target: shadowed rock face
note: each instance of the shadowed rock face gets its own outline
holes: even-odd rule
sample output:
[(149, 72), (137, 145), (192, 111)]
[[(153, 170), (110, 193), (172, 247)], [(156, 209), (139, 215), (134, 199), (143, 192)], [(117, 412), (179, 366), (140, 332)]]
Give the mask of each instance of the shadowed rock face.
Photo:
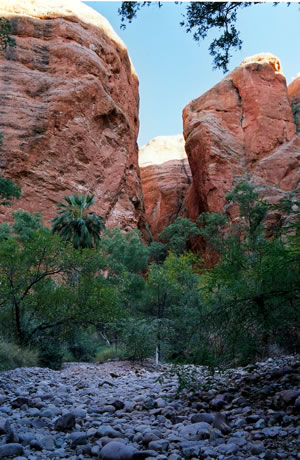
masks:
[[(256, 185), (268, 185), (261, 193), (271, 202), (275, 202), (284, 197), (288, 192), (295, 191), (299, 185), (300, 173), (299, 163), (300, 157), (300, 137), (296, 135), (296, 127), (288, 96), (285, 78), (281, 73), (279, 60), (272, 55), (264, 54), (248, 58), (236, 69), (225, 77), (220, 83), (203, 95), (186, 106), (183, 112), (185, 145), (193, 177), (193, 184), (189, 193), (188, 204), (188, 216), (195, 219), (202, 211), (224, 211), (225, 195), (232, 187), (232, 182), (236, 180), (249, 180)], [(297, 91), (292, 90), (290, 97), (294, 98)]]
[(298, 74), (297, 78), (293, 81), (292, 81), (288, 87), (288, 95), (292, 110), (295, 124), (296, 124), (297, 133), (300, 134), (300, 74)]
[(32, 212), (41, 210), (46, 224), (56, 213), (55, 203), (62, 200), (62, 196), (90, 192), (95, 194), (96, 203), (93, 208), (94, 212), (103, 217), (109, 227), (117, 225), (126, 230), (135, 227), (144, 227), (143, 202), (137, 156), (138, 110), (138, 81), (124, 45), (104, 17), (78, 1), (47, 0), (1, 0), (0, 15), (11, 19), (12, 35), (16, 38), (17, 46), (2, 53), (0, 57), (0, 131), (3, 135), (3, 144), (1, 148), (1, 173), (22, 187), (22, 196), (6, 214), (20, 208)]
[(140, 149), (139, 156), (139, 162), (141, 170), (142, 187), (144, 196), (146, 219), (153, 236), (156, 237), (162, 231), (163, 227), (171, 224), (179, 215), (186, 217), (186, 194), (191, 182), (191, 173), (184, 147), (184, 142), (182, 134), (176, 136), (161, 136), (152, 140), (145, 146)]

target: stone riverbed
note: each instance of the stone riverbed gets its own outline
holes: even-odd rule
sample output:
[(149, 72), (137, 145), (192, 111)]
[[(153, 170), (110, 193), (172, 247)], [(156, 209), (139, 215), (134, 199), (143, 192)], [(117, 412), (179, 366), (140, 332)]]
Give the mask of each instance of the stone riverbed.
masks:
[(300, 408), (299, 355), (273, 359), (212, 375), (203, 367), (194, 368), (201, 386), (195, 391), (177, 394), (177, 378), (168, 376), (161, 384), (156, 380), (169, 368), (165, 365), (156, 366), (152, 363), (136, 364), (128, 362), (109, 362), (102, 364), (90, 364), (76, 363), (66, 364), (60, 372), (42, 368), (22, 368), (0, 373), (0, 458), (12, 458), (16, 460), (61, 459), (82, 459), (125, 460), (242, 459), (291, 460), (300, 459), (300, 438), (299, 415)]

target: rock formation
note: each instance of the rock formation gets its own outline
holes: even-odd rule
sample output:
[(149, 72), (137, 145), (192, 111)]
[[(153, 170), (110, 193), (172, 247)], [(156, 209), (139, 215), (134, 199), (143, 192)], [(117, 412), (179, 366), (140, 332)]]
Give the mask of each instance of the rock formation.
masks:
[(300, 75), (299, 73), (296, 79), (292, 81), (288, 87), (288, 93), (289, 99), (292, 109), (295, 124), (296, 124), (297, 133), (299, 133), (300, 135)]
[(139, 163), (141, 170), (142, 187), (144, 196), (146, 219), (154, 238), (162, 231), (163, 227), (172, 223), (179, 215), (186, 216), (186, 209), (184, 199), (191, 182), (191, 173), (184, 147), (183, 135), (177, 135), (175, 136), (163, 136), (157, 137), (152, 140), (145, 146), (140, 149), (139, 156)]
[[(296, 126), (288, 96), (285, 78), (282, 74), (279, 59), (266, 53), (245, 59), (240, 66), (228, 75), (218, 84), (199, 98), (192, 101), (183, 111), (184, 135), (186, 142), (186, 149), (193, 177), (193, 182), (188, 199), (188, 216), (195, 219), (202, 211), (224, 211), (225, 195), (232, 187), (233, 181), (246, 179), (261, 187), (263, 194), (269, 201), (275, 202), (289, 193), (295, 192), (299, 185), (300, 173), (300, 138), (296, 133)], [(299, 97), (299, 83), (290, 86), (290, 97), (295, 105)]]
[[(10, 19), (12, 36), (16, 39), (16, 47), (7, 49), (0, 55), (0, 95), (1, 99), (0, 132), (3, 136), (3, 144), (1, 148), (1, 173), (22, 187), (22, 198), (15, 203), (12, 210), (0, 210), (10, 214), (13, 209), (24, 209), (31, 212), (41, 210), (46, 224), (56, 213), (56, 202), (61, 201), (64, 195), (91, 192), (95, 194), (96, 204), (92, 210), (104, 218), (108, 226), (119, 226), (124, 229), (143, 226), (143, 202), (137, 157), (138, 109), (138, 81), (124, 45), (105, 18), (77, 0), (1, 0), (0, 16)], [(2, 220), (7, 220), (9, 215), (2, 216)]]

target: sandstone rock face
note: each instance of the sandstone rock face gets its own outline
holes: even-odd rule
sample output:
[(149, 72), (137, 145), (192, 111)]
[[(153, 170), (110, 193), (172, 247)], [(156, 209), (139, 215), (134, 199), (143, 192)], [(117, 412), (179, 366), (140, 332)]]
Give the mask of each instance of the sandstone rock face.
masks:
[(296, 134), (296, 127), (287, 92), (285, 77), (281, 74), (279, 61), (275, 56), (263, 54), (248, 58), (236, 69), (225, 77), (219, 84), (185, 107), (183, 114), (186, 149), (193, 177), (193, 183), (189, 195), (188, 217), (195, 218), (203, 211), (224, 211), (225, 195), (232, 187), (233, 180), (248, 180), (257, 185), (267, 185), (262, 194), (270, 201), (277, 201), (288, 192), (295, 191), (299, 185), (300, 173), (299, 163), (300, 159), (300, 138)]
[[(41, 211), (46, 225), (56, 213), (56, 202), (61, 201), (64, 195), (93, 192), (96, 200), (93, 211), (102, 216), (110, 227), (117, 225), (124, 230), (143, 225), (143, 200), (140, 181), (137, 155), (138, 111), (138, 81), (124, 45), (112, 29), (107, 20), (90, 8), (76, 0), (1, 0), (0, 15), (11, 20), (12, 35), (16, 40), (16, 48), (11, 48), (0, 55), (0, 94), (1, 100), (0, 131), (3, 135), (3, 144), (1, 150), (1, 173), (22, 187), (22, 198), (15, 203), (13, 209), (24, 209), (30, 212)], [(1, 220), (7, 220), (7, 214)]]
[(184, 142), (182, 134), (175, 136), (161, 136), (153, 139), (145, 146), (140, 149), (139, 156), (139, 163), (141, 170), (142, 187), (144, 196), (146, 219), (152, 234), (155, 238), (162, 231), (163, 227), (172, 223), (179, 215), (186, 216), (186, 205), (185, 200), (186, 194), (191, 182), (191, 173), (184, 147)]
[(297, 133), (300, 134), (300, 74), (298, 74), (297, 78), (293, 81), (292, 81), (288, 87), (288, 94), (290, 102), (292, 109), (294, 120), (297, 129)]

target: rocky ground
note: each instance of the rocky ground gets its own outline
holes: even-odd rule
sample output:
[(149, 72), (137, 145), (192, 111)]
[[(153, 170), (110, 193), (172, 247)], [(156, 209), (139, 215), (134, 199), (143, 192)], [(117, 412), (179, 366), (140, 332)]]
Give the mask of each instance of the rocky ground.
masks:
[(270, 359), (265, 362), (212, 375), (202, 368), (197, 368), (200, 386), (194, 394), (186, 391), (178, 397), (176, 377), (169, 377), (159, 384), (156, 379), (167, 369), (167, 365), (156, 368), (153, 364), (135, 365), (128, 362), (111, 362), (99, 365), (91, 364), (68, 364), (60, 371), (38, 368), (22, 368), (0, 374), (0, 458), (10, 457), (17, 460), (30, 459), (80, 459), (101, 458), (105, 460), (136, 460), (143, 459), (170, 460), (193, 459), (289, 459), (300, 459), (300, 438), (299, 415), (300, 406), (299, 355), (281, 358)]

